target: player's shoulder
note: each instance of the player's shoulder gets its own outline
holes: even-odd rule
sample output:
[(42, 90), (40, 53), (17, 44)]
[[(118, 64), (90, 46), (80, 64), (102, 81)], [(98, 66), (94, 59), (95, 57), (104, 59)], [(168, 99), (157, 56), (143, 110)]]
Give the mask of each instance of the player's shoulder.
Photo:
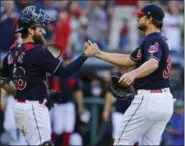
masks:
[(46, 45), (37, 45), (35, 49), (33, 50), (35, 50), (34, 53), (35, 55), (36, 53), (39, 58), (42, 57), (52, 57), (50, 56), (54, 57), (52, 55), (48, 50)]
[(145, 41), (153, 41), (160, 40), (162, 38), (162, 34), (157, 32), (156, 33), (152, 33), (148, 35), (145, 37)]
[(165, 43), (167, 39), (166, 38), (162, 33), (156, 32), (158, 33), (154, 33), (147, 35), (149, 36), (146, 36), (143, 42), (143, 44), (152, 44), (158, 42), (160, 44), (164, 43), (164, 41)]
[(25, 45), (24, 43), (25, 51), (28, 52), (33, 52), (36, 56), (37, 54), (40, 55), (47, 52), (46, 46), (45, 45), (41, 45), (33, 43), (26, 43)]
[(43, 45), (37, 45), (36, 47), (36, 51), (39, 52), (46, 52), (47, 50), (45, 46)]
[(41, 45), (33, 43), (27, 43), (23, 44), (23, 45), (25, 49), (25, 51), (38, 51), (43, 50), (44, 47)]

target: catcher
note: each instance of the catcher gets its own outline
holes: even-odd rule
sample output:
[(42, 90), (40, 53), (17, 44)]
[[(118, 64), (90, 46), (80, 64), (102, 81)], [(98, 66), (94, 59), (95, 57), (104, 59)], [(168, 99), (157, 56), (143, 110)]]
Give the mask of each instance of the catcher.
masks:
[[(63, 62), (57, 59), (46, 49), (45, 44), (44, 33), (45, 35), (44, 25), (56, 20), (41, 9), (37, 10), (35, 6), (27, 6), (21, 13), (18, 22), (19, 27), (14, 33), (20, 33), (22, 38), (22, 43), (12, 45), (9, 52), (4, 59), (2, 68), (1, 73), (1, 77), (8, 81), (9, 79), (12, 80), (15, 86), (16, 90), (15, 98), (16, 102), (14, 106), (14, 112), (16, 124), (17, 126), (22, 132), (28, 145), (52, 145), (51, 138), (51, 129), (49, 117), (49, 113), (48, 108), (44, 105), (47, 101), (46, 98), (48, 97), (47, 90), (47, 86), (45, 81), (46, 77), (46, 73), (57, 75), (63, 78), (68, 77), (80, 69), (80, 68), (89, 56), (93, 56), (99, 50), (84, 50), (82, 55), (68, 65), (63, 67)], [(55, 92), (51, 93), (55, 95)], [(5, 85), (2, 87), (6, 87)], [(53, 96), (57, 97), (56, 95)]]

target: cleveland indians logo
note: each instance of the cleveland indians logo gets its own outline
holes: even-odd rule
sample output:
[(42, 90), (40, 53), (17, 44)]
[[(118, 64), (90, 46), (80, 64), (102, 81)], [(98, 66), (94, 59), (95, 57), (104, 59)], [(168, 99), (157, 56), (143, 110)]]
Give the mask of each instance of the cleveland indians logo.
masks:
[(158, 48), (159, 44), (157, 41), (155, 44), (150, 46), (148, 50), (149, 53), (154, 53), (158, 52)]

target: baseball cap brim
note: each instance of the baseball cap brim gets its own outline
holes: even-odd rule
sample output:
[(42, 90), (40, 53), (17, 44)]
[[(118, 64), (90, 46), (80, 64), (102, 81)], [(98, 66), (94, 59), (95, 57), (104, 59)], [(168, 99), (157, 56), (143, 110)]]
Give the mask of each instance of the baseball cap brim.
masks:
[(135, 10), (133, 13), (137, 15), (145, 15), (145, 13), (140, 10)]

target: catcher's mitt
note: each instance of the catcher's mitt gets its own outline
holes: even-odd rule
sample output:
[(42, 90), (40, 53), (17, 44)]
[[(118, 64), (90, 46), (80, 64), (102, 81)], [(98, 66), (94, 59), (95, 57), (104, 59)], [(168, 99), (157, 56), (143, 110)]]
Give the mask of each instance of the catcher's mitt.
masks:
[(55, 103), (60, 103), (63, 99), (62, 93), (58, 91), (52, 90), (50, 90), (48, 96), (47, 100), (46, 105), (50, 111), (51, 108), (53, 108)]
[(133, 99), (135, 95), (135, 91), (132, 85), (128, 86), (123, 86), (118, 83), (119, 79), (119, 77), (115, 75), (113, 75), (111, 76), (110, 89), (113, 95), (116, 99), (123, 100), (131, 100)]

